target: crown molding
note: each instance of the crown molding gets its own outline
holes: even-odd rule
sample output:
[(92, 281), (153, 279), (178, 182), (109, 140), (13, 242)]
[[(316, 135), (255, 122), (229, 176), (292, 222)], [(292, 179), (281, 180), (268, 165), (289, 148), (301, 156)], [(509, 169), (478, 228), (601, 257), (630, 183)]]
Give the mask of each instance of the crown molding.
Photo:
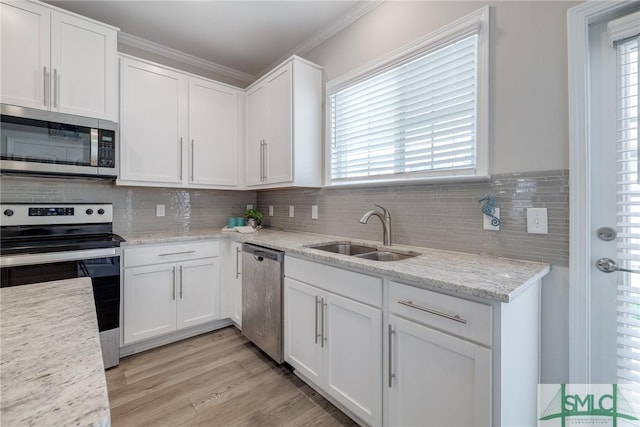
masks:
[(123, 32), (118, 33), (118, 42), (128, 46), (144, 50), (153, 53), (187, 64), (194, 66), (244, 82), (252, 83), (256, 80), (256, 76), (233, 69), (183, 52)]
[(265, 75), (279, 64), (283, 62), (292, 56), (301, 56), (308, 52), (344, 29), (379, 6), (386, 0), (371, 0), (362, 2), (351, 9), (337, 20), (330, 26), (319, 32), (285, 54), (271, 65), (258, 74), (257, 79)]

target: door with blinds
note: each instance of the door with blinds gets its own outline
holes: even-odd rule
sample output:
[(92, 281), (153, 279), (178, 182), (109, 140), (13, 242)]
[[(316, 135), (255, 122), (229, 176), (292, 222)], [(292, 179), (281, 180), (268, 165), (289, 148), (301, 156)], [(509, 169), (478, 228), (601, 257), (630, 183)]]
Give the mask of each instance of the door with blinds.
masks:
[(591, 26), (589, 38), (591, 62), (590, 70), (591, 82), (593, 139), (590, 153), (591, 199), (591, 220), (593, 232), (591, 242), (592, 264), (591, 268), (590, 345), (590, 383), (640, 384), (640, 190), (638, 129), (638, 44), (640, 29), (640, 11)]

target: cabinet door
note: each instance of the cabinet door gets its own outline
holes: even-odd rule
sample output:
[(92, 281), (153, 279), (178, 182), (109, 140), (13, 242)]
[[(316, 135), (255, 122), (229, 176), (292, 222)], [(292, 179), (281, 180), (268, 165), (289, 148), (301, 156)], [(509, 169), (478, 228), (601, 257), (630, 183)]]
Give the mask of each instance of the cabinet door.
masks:
[(316, 384), (320, 384), (320, 377), (322, 370), (323, 350), (320, 340), (320, 297), (321, 293), (318, 289), (289, 278), (285, 278), (284, 313), (284, 326), (285, 360), (301, 373), (305, 377)]
[(195, 184), (222, 186), (232, 186), (237, 185), (238, 127), (238, 92), (228, 87), (204, 80), (190, 78), (189, 87), (189, 166), (190, 171), (189, 182)]
[(115, 30), (64, 13), (52, 12), (51, 27), (52, 106), (52, 110), (76, 115), (93, 117), (117, 122), (117, 34)]
[(178, 282), (177, 329), (184, 328), (220, 319), (220, 294), (219, 257), (183, 262), (178, 265)]
[(251, 89), (246, 96), (246, 110), (247, 116), (246, 120), (247, 126), (246, 132), (245, 161), (245, 183), (249, 186), (262, 185), (264, 173), (263, 150), (262, 142), (265, 138), (266, 108), (266, 96), (267, 90), (265, 85), (260, 85)]
[(159, 183), (183, 183), (183, 166), (186, 162), (183, 155), (187, 121), (187, 76), (160, 67), (127, 58), (121, 58), (120, 127), (121, 145), (120, 180)]
[(229, 281), (230, 285), (229, 292), (231, 299), (231, 307), (232, 311), (231, 318), (240, 328), (242, 325), (242, 244), (237, 242), (231, 242), (231, 257), (230, 262), (232, 262)]
[(382, 420), (382, 314), (381, 310), (332, 294), (327, 294), (324, 310), (325, 335), (326, 339), (325, 346), (325, 382), (323, 388), (338, 401), (369, 425), (380, 425)]
[(129, 268), (124, 270), (124, 313), (123, 317), (124, 329), (124, 343), (126, 344), (171, 332), (176, 330), (176, 268), (175, 264)]
[(49, 88), (50, 58), (50, 10), (33, 3), (22, 1), (23, 2), (0, 3), (0, 63), (2, 63), (0, 89), (0, 99), (2, 103), (40, 109), (49, 109), (50, 95), (45, 91)]
[(389, 335), (391, 348), (389, 366), (393, 379), (388, 395), (389, 425), (454, 426), (491, 426), (491, 350), (400, 318), (391, 314), (389, 320), (393, 333)]
[(276, 183), (293, 181), (293, 165), (292, 158), (293, 154), (292, 137), (292, 110), (293, 106), (292, 91), (292, 63), (288, 63), (268, 80), (267, 109), (267, 134), (265, 139), (267, 156), (266, 161), (266, 174), (268, 183)]

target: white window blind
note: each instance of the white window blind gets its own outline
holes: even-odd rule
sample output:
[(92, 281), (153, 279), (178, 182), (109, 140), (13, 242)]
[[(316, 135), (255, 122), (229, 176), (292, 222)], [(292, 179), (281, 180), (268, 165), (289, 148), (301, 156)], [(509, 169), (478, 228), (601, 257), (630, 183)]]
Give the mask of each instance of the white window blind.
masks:
[(393, 178), (414, 178), (442, 171), (466, 171), (473, 175), (476, 166), (477, 148), (478, 91), (478, 33), (468, 34), (436, 49), (411, 58), (397, 65), (329, 94), (331, 159), (330, 170), (332, 182)]
[[(640, 269), (640, 184), (638, 184), (638, 38), (617, 44), (617, 120), (616, 124), (617, 138), (617, 159), (618, 259), (621, 267), (631, 269)], [(640, 383), (640, 274), (618, 273), (617, 313), (617, 362), (619, 383)]]

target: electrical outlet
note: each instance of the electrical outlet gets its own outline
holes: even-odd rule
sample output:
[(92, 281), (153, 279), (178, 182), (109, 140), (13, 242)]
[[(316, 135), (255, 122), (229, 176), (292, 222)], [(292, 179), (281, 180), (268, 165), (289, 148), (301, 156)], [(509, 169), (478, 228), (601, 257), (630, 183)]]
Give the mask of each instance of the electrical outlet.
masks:
[(165, 215), (165, 205), (163, 204), (160, 204), (156, 205), (156, 216), (159, 217), (164, 217)]
[(527, 232), (534, 234), (548, 234), (548, 221), (547, 208), (527, 208)]
[(253, 209), (253, 204), (247, 204), (246, 206), (246, 210), (250, 210)]
[(268, 208), (268, 214), (270, 217), (274, 216), (274, 208), (271, 204)]
[[(493, 218), (483, 214), (483, 228), (484, 230), (495, 231), (499, 231), (500, 227), (500, 225), (492, 225), (491, 222)], [(500, 208), (494, 208), (494, 216), (498, 218), (499, 220), (500, 216)]]
[(289, 217), (293, 218), (294, 216), (294, 206), (289, 206)]
[(312, 205), (311, 214), (311, 218), (317, 220), (318, 218), (318, 206), (316, 205)]

